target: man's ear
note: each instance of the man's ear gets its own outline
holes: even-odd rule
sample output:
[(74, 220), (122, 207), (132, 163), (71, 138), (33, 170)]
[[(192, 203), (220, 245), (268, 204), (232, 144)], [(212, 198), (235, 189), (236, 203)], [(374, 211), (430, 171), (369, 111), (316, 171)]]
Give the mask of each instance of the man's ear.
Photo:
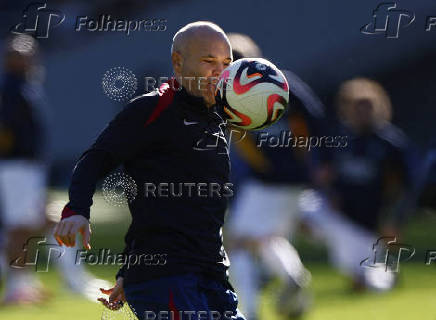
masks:
[(174, 71), (176, 75), (180, 75), (182, 72), (183, 62), (183, 58), (179, 52), (175, 51), (172, 53), (172, 62)]

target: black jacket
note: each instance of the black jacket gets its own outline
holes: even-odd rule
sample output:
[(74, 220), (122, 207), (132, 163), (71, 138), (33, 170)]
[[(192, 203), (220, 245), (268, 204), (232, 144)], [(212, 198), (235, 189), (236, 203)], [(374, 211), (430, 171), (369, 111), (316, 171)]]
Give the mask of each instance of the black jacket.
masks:
[(208, 109), (204, 104), (203, 99), (191, 96), (183, 89), (174, 89), (165, 83), (160, 89), (132, 100), (105, 128), (91, 147), (82, 156), (75, 167), (69, 192), (70, 200), (66, 207), (70, 210), (89, 218), (89, 210), (97, 181), (122, 163), (125, 173), (133, 179), (137, 189), (137, 193), (129, 204), (132, 222), (126, 237), (126, 253), (132, 255), (159, 255), (160, 262), (153, 263), (138, 263), (128, 268), (124, 266), (120, 272), (125, 278), (125, 282), (137, 282), (161, 276), (191, 272), (208, 273), (219, 278), (226, 278), (226, 273), (229, 263), (223, 247), (221, 230), (227, 205), (227, 197), (232, 195), (229, 173), (230, 168), (227, 142), (223, 133), (225, 121), (213, 107)]

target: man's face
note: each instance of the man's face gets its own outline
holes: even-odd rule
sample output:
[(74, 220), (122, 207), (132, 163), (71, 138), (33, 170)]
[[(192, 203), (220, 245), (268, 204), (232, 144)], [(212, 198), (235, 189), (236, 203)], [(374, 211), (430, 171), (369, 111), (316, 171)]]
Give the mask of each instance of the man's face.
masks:
[(4, 63), (5, 65), (5, 69), (12, 73), (20, 75), (24, 75), (31, 69), (33, 61), (32, 62), (32, 57), (25, 55), (21, 54), (18, 52), (10, 52), (5, 55)]
[(189, 41), (189, 45), (182, 54), (182, 62), (181, 72), (177, 76), (182, 77), (182, 83), (185, 89), (192, 95), (204, 98), (207, 106), (215, 105), (215, 88), (218, 78), (221, 73), (232, 61), (231, 49), (229, 44), (222, 34), (216, 33), (205, 35), (199, 35)]
[(351, 110), (351, 123), (355, 130), (359, 132), (366, 132), (371, 130), (375, 123), (376, 119), (375, 119), (373, 102), (369, 99), (362, 98), (355, 101), (350, 105)]

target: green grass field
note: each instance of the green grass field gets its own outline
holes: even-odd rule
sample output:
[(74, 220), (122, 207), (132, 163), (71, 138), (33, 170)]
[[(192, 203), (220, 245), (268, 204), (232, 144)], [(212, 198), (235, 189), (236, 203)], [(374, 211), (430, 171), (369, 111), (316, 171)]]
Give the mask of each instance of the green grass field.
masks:
[[(434, 230), (436, 223), (436, 216), (421, 214), (419, 218), (415, 218), (408, 228), (404, 238), (404, 242), (414, 245), (417, 251), (416, 256), (410, 261), (401, 264), (400, 278), (399, 286), (393, 291), (388, 293), (352, 293), (349, 289), (349, 281), (325, 263), (325, 252), (322, 247), (305, 240), (301, 235), (297, 244), (313, 278), (311, 289), (314, 300), (313, 307), (304, 319), (311, 320), (369, 320), (388, 320), (392, 319), (399, 320), (417, 319), (422, 320), (436, 320), (436, 263), (428, 266), (424, 264), (425, 250), (430, 249), (436, 249), (436, 234)], [(38, 273), (41, 279), (53, 294), (53, 298), (42, 305), (36, 306), (5, 307), (0, 305), (0, 319), (11, 320), (31, 319), (36, 320), (100, 319), (103, 309), (101, 305), (88, 301), (65, 290), (55, 269), (47, 273)], [(129, 222), (126, 210), (110, 206), (103, 201), (97, 194), (93, 214), (94, 219), (92, 244), (94, 250), (101, 248), (110, 248), (115, 251), (123, 249), (123, 235)], [(282, 319), (274, 312), (274, 301), (275, 283), (271, 283), (262, 293), (262, 300), (259, 306), (262, 320), (278, 320)], [(118, 268), (106, 266), (95, 266), (89, 269), (97, 276), (111, 281)], [(61, 191), (55, 191), (50, 193), (50, 200), (62, 203), (67, 195)]]

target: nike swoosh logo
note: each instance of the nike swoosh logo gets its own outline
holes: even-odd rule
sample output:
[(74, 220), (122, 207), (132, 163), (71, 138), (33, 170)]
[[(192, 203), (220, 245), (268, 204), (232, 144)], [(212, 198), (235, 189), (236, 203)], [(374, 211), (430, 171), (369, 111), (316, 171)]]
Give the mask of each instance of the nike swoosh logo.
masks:
[(186, 126), (191, 125), (197, 124), (200, 122), (192, 121), (193, 122), (187, 121), (185, 118), (184, 121), (184, 125), (188, 125)]

